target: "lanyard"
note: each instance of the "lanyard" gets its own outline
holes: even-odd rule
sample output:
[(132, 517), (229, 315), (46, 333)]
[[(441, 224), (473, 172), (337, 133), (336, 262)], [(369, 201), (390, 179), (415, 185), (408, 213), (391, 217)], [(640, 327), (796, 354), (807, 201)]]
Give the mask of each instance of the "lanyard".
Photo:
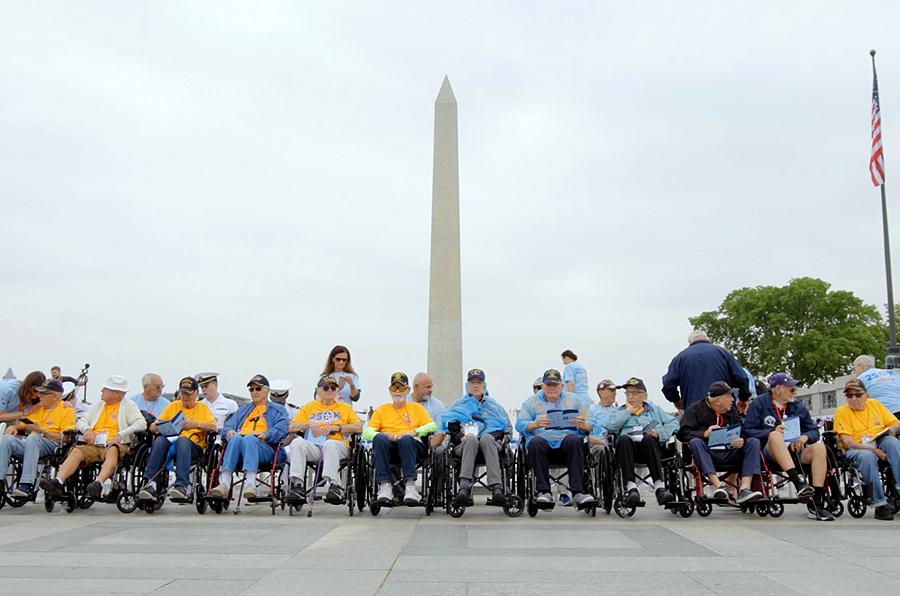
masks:
[[(780, 423), (784, 422), (783, 421), (783, 417), (782, 412), (779, 408), (777, 404), (775, 402), (773, 396), (772, 400), (772, 404), (779, 422)], [(786, 406), (784, 410), (786, 413)]]

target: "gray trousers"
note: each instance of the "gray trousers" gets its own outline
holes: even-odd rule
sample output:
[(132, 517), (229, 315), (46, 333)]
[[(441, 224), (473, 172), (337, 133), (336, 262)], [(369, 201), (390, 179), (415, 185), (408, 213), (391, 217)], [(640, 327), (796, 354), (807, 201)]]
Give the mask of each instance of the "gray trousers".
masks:
[(484, 434), (479, 438), (472, 435), (466, 435), (460, 443), (454, 447), (456, 455), (461, 456), (460, 477), (459, 488), (468, 488), (472, 486), (473, 482), (476, 457), (480, 448), (484, 458), (487, 474), (487, 484), (491, 487), (501, 484), (501, 476), (499, 458), (499, 445), (492, 435)]

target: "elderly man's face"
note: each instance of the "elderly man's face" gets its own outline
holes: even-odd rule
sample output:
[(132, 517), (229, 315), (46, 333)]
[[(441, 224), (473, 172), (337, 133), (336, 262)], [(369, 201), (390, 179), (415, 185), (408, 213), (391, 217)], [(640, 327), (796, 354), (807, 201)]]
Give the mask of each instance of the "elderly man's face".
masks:
[(718, 413), (725, 413), (731, 410), (734, 400), (733, 396), (730, 392), (716, 397), (709, 400), (709, 404), (712, 410)]
[(62, 395), (61, 393), (48, 391), (40, 394), (40, 404), (43, 408), (47, 409), (51, 409), (57, 405), (61, 401)]
[(115, 404), (119, 402), (124, 398), (125, 392), (121, 391), (118, 391), (106, 388), (101, 388), (101, 399), (104, 403), (109, 404)]
[(629, 405), (636, 408), (642, 406), (647, 397), (647, 392), (636, 388), (627, 388), (625, 392), (626, 402)]
[(562, 389), (561, 383), (542, 383), (542, 389), (545, 397), (551, 401), (557, 401), (561, 395)]
[(183, 407), (190, 409), (194, 407), (198, 401), (199, 393), (198, 391), (189, 391), (179, 390), (180, 397)]
[(336, 400), (338, 386), (332, 383), (328, 383), (316, 389), (317, 396), (321, 403), (328, 405), (332, 403)]
[(405, 403), (407, 395), (408, 395), (410, 390), (408, 386), (398, 385), (390, 385), (389, 391), (392, 399), (393, 404), (398, 406)]
[(259, 385), (251, 385), (249, 388), (250, 396), (253, 403), (257, 405), (264, 403), (268, 400), (269, 392), (269, 388), (265, 386)]
[(157, 399), (162, 393), (164, 386), (161, 377), (152, 377), (144, 387), (144, 398), (150, 400)]
[(609, 406), (614, 404), (616, 399), (616, 390), (613, 388), (606, 388), (598, 390), (599, 399), (601, 405), (605, 406)]
[(772, 391), (773, 396), (778, 401), (782, 403), (790, 403), (795, 401), (797, 389), (796, 387), (788, 387), (784, 385), (777, 385)]
[(478, 379), (474, 379), (469, 381), (469, 389), (471, 395), (477, 398), (481, 398), (484, 394), (484, 382)]
[(858, 411), (864, 411), (868, 396), (866, 392), (857, 389), (853, 389), (846, 393), (845, 396), (847, 403), (851, 410)]

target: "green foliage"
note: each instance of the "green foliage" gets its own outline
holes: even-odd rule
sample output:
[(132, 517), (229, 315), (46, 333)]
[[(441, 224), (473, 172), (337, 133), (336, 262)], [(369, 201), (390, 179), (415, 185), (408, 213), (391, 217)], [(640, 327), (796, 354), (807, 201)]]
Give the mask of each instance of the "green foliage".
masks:
[(852, 359), (861, 354), (873, 354), (879, 362), (884, 358), (888, 335), (887, 329), (877, 308), (864, 303), (850, 291), (829, 291), (830, 284), (822, 280), (805, 277), (794, 279), (784, 287), (764, 286), (737, 289), (729, 293), (717, 310), (705, 312), (689, 319), (694, 328), (705, 329), (712, 340), (732, 351), (740, 363), (757, 375), (767, 375), (786, 370), (803, 383), (826, 382), (850, 372)]

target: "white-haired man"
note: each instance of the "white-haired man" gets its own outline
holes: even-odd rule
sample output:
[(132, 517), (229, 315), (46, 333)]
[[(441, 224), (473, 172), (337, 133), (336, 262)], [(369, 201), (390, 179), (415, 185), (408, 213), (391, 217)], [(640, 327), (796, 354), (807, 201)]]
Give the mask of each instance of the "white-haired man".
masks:
[(897, 371), (889, 369), (880, 369), (875, 367), (876, 362), (873, 355), (861, 355), (854, 360), (853, 365), (854, 373), (859, 381), (863, 384), (869, 397), (878, 401), (897, 417), (900, 418), (900, 376)]
[(160, 375), (153, 373), (147, 373), (142, 378), (142, 393), (133, 395), (128, 398), (133, 403), (138, 406), (139, 410), (151, 414), (154, 418), (158, 418), (162, 412), (171, 401), (162, 396), (162, 391), (165, 386)]
[(715, 382), (722, 381), (739, 390), (738, 409), (743, 412), (751, 395), (746, 374), (735, 358), (728, 350), (712, 343), (705, 331), (695, 330), (689, 336), (688, 341), (689, 345), (672, 359), (666, 374), (662, 378), (664, 396), (680, 410), (687, 410), (693, 403), (706, 400), (709, 387)]

